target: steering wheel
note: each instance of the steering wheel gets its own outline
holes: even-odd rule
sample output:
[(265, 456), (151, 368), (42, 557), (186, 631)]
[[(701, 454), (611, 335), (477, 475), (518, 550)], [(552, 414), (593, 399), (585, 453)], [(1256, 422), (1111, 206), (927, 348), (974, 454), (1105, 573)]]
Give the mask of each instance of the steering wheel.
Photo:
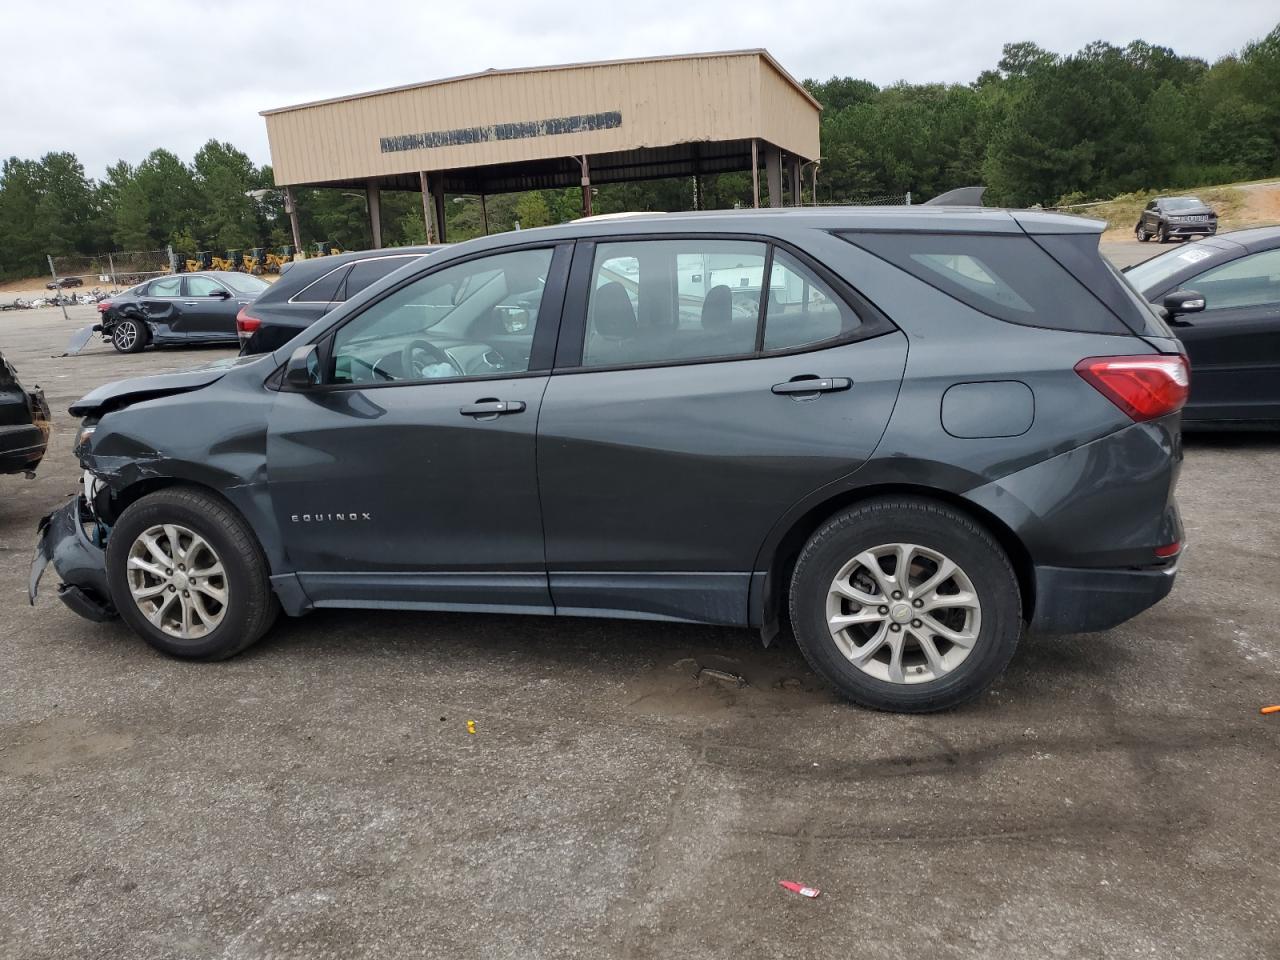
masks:
[(424, 370), (431, 365), (447, 365), (452, 372), (448, 376), (464, 376), (464, 373), (457, 363), (445, 352), (430, 342), (416, 338), (404, 347), (401, 357), (401, 371), (405, 379), (415, 380), (422, 379), (435, 379), (440, 377), (427, 377)]

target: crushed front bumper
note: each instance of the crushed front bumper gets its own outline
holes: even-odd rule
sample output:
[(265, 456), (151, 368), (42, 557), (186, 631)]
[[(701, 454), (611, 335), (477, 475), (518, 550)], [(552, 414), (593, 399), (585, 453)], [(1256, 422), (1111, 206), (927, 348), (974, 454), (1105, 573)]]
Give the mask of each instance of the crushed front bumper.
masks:
[(82, 496), (77, 496), (60, 508), (42, 518), (38, 526), (38, 538), (29, 581), (29, 601), (34, 606), (40, 581), (47, 565), (52, 563), (61, 580), (57, 590), (59, 598), (73, 611), (89, 620), (100, 622), (115, 618), (117, 614), (111, 602), (105, 567), (105, 552), (89, 538), (85, 528), (86, 524), (96, 524)]

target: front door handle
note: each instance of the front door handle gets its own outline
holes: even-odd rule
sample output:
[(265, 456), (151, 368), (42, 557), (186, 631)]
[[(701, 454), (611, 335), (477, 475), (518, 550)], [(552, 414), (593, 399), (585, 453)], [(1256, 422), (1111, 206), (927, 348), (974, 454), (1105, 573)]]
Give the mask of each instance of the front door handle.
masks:
[(495, 399), (486, 398), (460, 408), (460, 413), (465, 416), (470, 416), (479, 419), (492, 419), (502, 415), (523, 412), (526, 408), (524, 401), (503, 401)]
[(774, 394), (785, 395), (795, 395), (842, 391), (850, 389), (853, 383), (848, 377), (826, 378), (810, 377), (796, 378), (786, 382), (775, 384), (771, 389)]
[(200, 306), (200, 303), (196, 301), (184, 301), (183, 304), (185, 306), (192, 307), (196, 307)]

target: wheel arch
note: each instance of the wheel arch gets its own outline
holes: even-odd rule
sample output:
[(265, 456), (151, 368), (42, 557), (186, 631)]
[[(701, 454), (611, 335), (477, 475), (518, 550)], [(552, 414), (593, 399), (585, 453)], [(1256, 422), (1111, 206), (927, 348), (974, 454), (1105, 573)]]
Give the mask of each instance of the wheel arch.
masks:
[(782, 613), (786, 609), (785, 596), (795, 564), (803, 547), (819, 526), (838, 512), (866, 501), (889, 496), (906, 496), (935, 501), (962, 512), (984, 527), (1007, 554), (1018, 581), (1024, 619), (1029, 622), (1035, 608), (1035, 572), (1031, 555), (1016, 533), (998, 516), (958, 494), (936, 488), (905, 483), (882, 483), (837, 493), (809, 507), (777, 537), (771, 536), (772, 548), (766, 548), (758, 559), (750, 597), (749, 623), (759, 626), (767, 643), (777, 634)]

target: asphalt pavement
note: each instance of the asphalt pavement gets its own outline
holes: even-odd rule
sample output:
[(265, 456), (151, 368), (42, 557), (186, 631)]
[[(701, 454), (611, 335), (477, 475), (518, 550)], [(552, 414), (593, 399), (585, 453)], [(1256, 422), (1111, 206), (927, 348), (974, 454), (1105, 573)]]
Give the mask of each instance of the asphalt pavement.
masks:
[[(230, 350), (156, 351), (121, 357), (99, 342), (77, 357), (56, 358), (70, 332), (94, 313), (86, 307), (0, 315), (0, 346), (26, 383), (44, 386), (57, 418), (50, 453), (36, 480), (0, 476), (0, 958), (664, 958), (1247, 958), (1280, 956), (1279, 716), (1260, 717), (1259, 706), (1280, 701), (1280, 513), (1275, 504), (1280, 436), (1188, 438), (1180, 490), (1189, 546), (1174, 594), (1130, 623), (1101, 635), (1025, 639), (1005, 676), (982, 698), (958, 711), (916, 718), (873, 713), (845, 705), (811, 673), (788, 638), (765, 650), (751, 631), (621, 621), (330, 611), (282, 623), (260, 645), (224, 664), (184, 664), (154, 653), (121, 625), (83, 622), (47, 592), (33, 609), (24, 595), (37, 519), (77, 489), (69, 402), (107, 380), (221, 358)], [(704, 666), (744, 676), (747, 687), (695, 679)], [(778, 887), (781, 879), (816, 885), (822, 896), (807, 900)]]

